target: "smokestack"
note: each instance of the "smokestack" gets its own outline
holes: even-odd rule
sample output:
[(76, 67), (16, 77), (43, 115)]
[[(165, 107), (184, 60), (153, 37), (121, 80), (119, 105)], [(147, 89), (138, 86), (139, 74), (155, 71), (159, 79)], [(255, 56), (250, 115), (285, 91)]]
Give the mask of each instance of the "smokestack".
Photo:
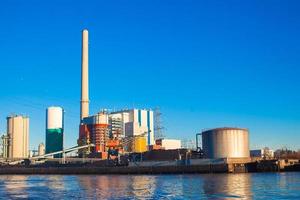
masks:
[(88, 30), (86, 29), (85, 28), (82, 32), (82, 58), (81, 85), (81, 101), (80, 120), (82, 120), (84, 118), (89, 116), (89, 99), (88, 76)]

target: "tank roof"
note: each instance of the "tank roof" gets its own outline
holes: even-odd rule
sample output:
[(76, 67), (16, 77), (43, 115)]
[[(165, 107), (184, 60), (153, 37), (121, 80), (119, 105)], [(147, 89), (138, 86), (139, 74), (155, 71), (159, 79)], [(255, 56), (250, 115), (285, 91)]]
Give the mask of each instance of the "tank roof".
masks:
[(224, 130), (241, 130), (248, 131), (248, 129), (246, 128), (230, 127), (223, 127), (219, 128), (216, 128), (203, 130), (202, 133), (207, 132), (213, 131)]
[(26, 115), (20, 114), (12, 114), (6, 117), (7, 119), (12, 118), (22, 117), (23, 118), (30, 118)]

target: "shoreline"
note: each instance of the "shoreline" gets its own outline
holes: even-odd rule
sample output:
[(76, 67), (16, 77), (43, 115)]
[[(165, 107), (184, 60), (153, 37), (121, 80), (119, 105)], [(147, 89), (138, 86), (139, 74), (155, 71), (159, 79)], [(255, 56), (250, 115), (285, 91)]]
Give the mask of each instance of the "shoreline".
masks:
[(275, 173), (284, 172), (299, 172), (299, 169), (289, 170), (270, 170), (260, 171), (256, 170), (251, 171), (247, 170), (241, 171), (235, 171), (233, 172), (229, 171), (228, 165), (209, 165), (177, 166), (163, 166), (141, 167), (129, 167), (125, 166), (105, 167), (85, 166), (87, 167), (73, 167), (75, 166), (67, 167), (63, 166), (55, 167), (0, 167), (0, 175), (54, 175), (52, 174), (61, 175), (102, 175), (133, 175), (137, 174), (146, 175), (151, 174), (155, 175), (162, 174), (218, 174), (225, 173), (229, 174), (244, 173), (277, 172)]

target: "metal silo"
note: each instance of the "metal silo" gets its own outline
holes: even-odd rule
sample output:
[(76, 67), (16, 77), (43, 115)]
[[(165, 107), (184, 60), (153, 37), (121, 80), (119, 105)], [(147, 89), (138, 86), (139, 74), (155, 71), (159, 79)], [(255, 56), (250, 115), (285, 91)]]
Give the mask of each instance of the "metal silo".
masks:
[(38, 156), (41, 156), (45, 154), (45, 145), (42, 143), (41, 142), (38, 146)]
[(215, 129), (207, 130), (202, 132), (202, 145), (204, 153), (205, 158), (249, 158), (249, 135), (247, 129), (237, 128), (217, 128)]
[(7, 145), (4, 153), (10, 158), (26, 158), (28, 157), (29, 147), (29, 118), (25, 116), (19, 115), (14, 115), (16, 116), (11, 116), (7, 117), (7, 132), (6, 143)]
[[(64, 118), (64, 110), (60, 107), (48, 107), (46, 113), (46, 153), (49, 153), (63, 150), (63, 134), (64, 130), (63, 126)], [(53, 157), (61, 157), (61, 155), (56, 155)]]

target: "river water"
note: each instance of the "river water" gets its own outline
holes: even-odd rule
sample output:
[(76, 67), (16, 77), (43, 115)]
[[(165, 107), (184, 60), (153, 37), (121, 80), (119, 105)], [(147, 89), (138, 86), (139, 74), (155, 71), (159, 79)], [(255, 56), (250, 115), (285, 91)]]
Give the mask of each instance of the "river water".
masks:
[(16, 175), (4, 175), (0, 176), (0, 199), (300, 199), (300, 173), (291, 173), (263, 173), (241, 174), (211, 174), (173, 175), (67, 175), (63, 176), (59, 175), (47, 175), (43, 176), (35, 175), (30, 176)]

